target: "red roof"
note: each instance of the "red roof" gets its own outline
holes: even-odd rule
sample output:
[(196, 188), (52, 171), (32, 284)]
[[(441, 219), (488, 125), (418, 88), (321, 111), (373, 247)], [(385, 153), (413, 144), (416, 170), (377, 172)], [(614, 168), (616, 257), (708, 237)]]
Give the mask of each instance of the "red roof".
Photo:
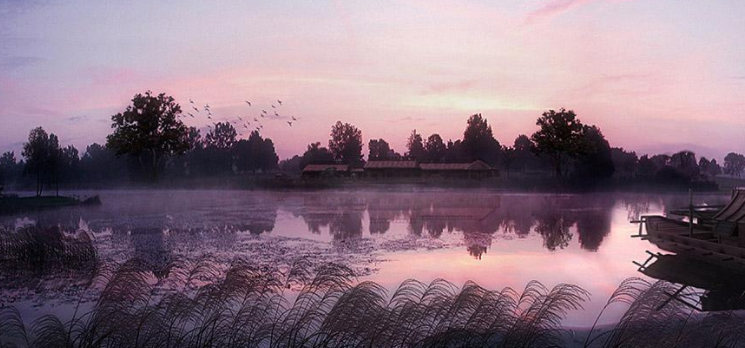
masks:
[(365, 169), (417, 169), (417, 161), (368, 161), (365, 165)]
[(303, 170), (303, 172), (321, 172), (329, 170), (340, 171), (348, 171), (348, 165), (340, 164), (308, 164)]
[(422, 170), (436, 171), (463, 170), (469, 170), (473, 171), (484, 170), (493, 170), (490, 166), (482, 161), (478, 160), (470, 163), (421, 163), (420, 166)]

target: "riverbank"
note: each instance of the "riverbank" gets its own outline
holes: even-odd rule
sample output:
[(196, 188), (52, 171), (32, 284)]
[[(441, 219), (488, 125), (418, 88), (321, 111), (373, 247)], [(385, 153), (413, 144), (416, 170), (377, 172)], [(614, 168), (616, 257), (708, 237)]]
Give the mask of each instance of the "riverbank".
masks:
[(99, 205), (102, 203), (97, 195), (86, 199), (80, 199), (76, 197), (56, 196), (32, 196), (22, 197), (15, 195), (0, 196), (0, 214), (9, 214), (30, 211), (42, 210), (81, 205)]
[[(552, 177), (514, 174), (509, 177), (498, 177), (477, 180), (415, 177), (370, 178), (360, 177), (306, 178), (295, 175), (268, 173), (267, 174), (218, 176), (202, 178), (174, 178), (154, 183), (121, 181), (109, 183), (94, 182), (90, 183), (72, 183), (59, 186), (66, 191), (77, 190), (93, 190), (97, 191), (126, 189), (159, 190), (163, 189), (190, 190), (255, 190), (298, 191), (331, 190), (378, 190), (419, 189), (475, 189), (506, 192), (557, 193), (582, 193), (597, 192), (686, 193), (690, 190), (703, 193), (730, 192), (733, 187), (745, 186), (745, 180), (733, 178), (718, 178), (714, 181), (704, 182), (675, 183), (634, 178), (617, 178), (592, 182), (562, 179)], [(31, 189), (22, 185), (17, 187), (6, 188), (15, 192), (23, 192)]]

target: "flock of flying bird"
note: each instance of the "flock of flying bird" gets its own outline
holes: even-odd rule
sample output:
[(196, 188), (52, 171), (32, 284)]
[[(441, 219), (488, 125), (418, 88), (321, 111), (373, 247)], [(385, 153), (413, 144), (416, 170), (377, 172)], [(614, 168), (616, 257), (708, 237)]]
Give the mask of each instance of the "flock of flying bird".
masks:
[[(288, 117), (291, 119), (286, 121), (291, 128), (298, 119), (294, 116), (287, 116), (281, 115), (276, 111), (283, 106), (282, 100), (276, 99), (276, 105), (272, 102), (271, 107), (273, 112), (273, 116), (264, 109), (257, 116), (250, 119), (250, 116), (238, 116), (230, 121), (227, 117), (223, 117), (224, 121), (233, 125), (236, 129), (240, 136), (244, 135), (243, 131), (251, 132), (252, 130), (261, 131), (264, 127), (261, 121), (278, 121)], [(190, 110), (185, 113), (184, 117), (187, 115), (195, 119), (201, 115), (204, 115), (193, 100), (189, 98), (189, 101), (191, 108), (194, 112)], [(214, 120), (209, 104), (205, 104), (202, 110), (206, 112), (206, 118), (209, 120)], [(246, 99), (245, 103), (250, 108), (254, 105)], [(213, 126), (208, 124), (207, 126), (212, 132)], [(238, 128), (242, 125), (243, 129)]]

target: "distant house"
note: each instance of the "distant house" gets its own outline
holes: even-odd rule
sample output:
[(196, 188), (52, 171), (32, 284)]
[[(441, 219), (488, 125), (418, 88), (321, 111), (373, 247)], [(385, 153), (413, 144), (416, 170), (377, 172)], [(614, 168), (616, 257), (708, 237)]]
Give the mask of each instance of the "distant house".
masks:
[(394, 161), (386, 160), (384, 161), (369, 161), (365, 164), (364, 169), (366, 176), (374, 178), (379, 177), (409, 177), (418, 176), (420, 173), (420, 169), (417, 162), (413, 160), (402, 160)]
[(349, 175), (349, 166), (345, 164), (308, 164), (302, 171), (302, 176), (307, 178), (330, 177), (340, 177)]
[(479, 179), (491, 177), (497, 174), (496, 170), (481, 160), (479, 160), (469, 163), (420, 163), (419, 166), (424, 176), (432, 177), (455, 178), (460, 178)]
[(419, 163), (413, 160), (401, 160), (395, 161), (386, 160), (382, 161), (371, 161), (367, 162), (364, 168), (366, 176), (371, 178), (392, 177), (417, 177), (421, 176), (428, 177), (458, 178), (471, 179), (481, 179), (495, 176), (499, 173), (483, 161), (478, 160), (470, 163)]

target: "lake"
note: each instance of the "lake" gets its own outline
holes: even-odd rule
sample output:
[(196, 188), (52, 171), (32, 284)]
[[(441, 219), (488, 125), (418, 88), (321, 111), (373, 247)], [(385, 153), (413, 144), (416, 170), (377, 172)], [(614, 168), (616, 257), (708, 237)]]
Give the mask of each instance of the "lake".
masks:
[[(392, 292), (403, 281), (411, 278), (426, 282), (441, 278), (460, 286), (470, 280), (491, 290), (511, 287), (520, 291), (533, 279), (549, 287), (562, 283), (579, 285), (592, 294), (583, 311), (572, 311), (563, 323), (568, 327), (590, 327), (610, 295), (625, 278), (643, 277), (631, 261), (645, 261), (648, 251), (658, 251), (652, 244), (629, 236), (638, 232), (638, 225), (630, 223), (645, 214), (658, 214), (688, 205), (688, 195), (599, 193), (587, 194), (541, 194), (503, 193), (480, 190), (422, 190), (410, 188), (393, 188), (388, 190), (366, 191), (267, 192), (255, 191), (168, 191), (136, 190), (63, 192), (67, 195), (99, 195), (103, 203), (100, 207), (75, 207), (39, 212), (1, 216), (0, 223), (8, 230), (30, 225), (59, 226), (71, 231), (83, 231), (91, 236), (100, 259), (108, 263), (120, 263), (132, 258), (144, 259), (155, 272), (175, 260), (194, 260), (207, 258), (226, 267), (238, 257), (260, 265), (288, 264), (301, 257), (315, 266), (331, 262), (349, 266), (358, 276), (358, 281), (374, 281)], [(0, 304), (18, 307), (24, 318), (29, 321), (48, 313), (68, 317), (87, 282), (85, 276), (71, 272), (33, 273), (4, 270), (0, 276)], [(729, 200), (728, 195), (696, 195), (695, 204), (721, 204)], [(601, 319), (601, 324), (615, 322), (625, 308), (617, 305)]]

